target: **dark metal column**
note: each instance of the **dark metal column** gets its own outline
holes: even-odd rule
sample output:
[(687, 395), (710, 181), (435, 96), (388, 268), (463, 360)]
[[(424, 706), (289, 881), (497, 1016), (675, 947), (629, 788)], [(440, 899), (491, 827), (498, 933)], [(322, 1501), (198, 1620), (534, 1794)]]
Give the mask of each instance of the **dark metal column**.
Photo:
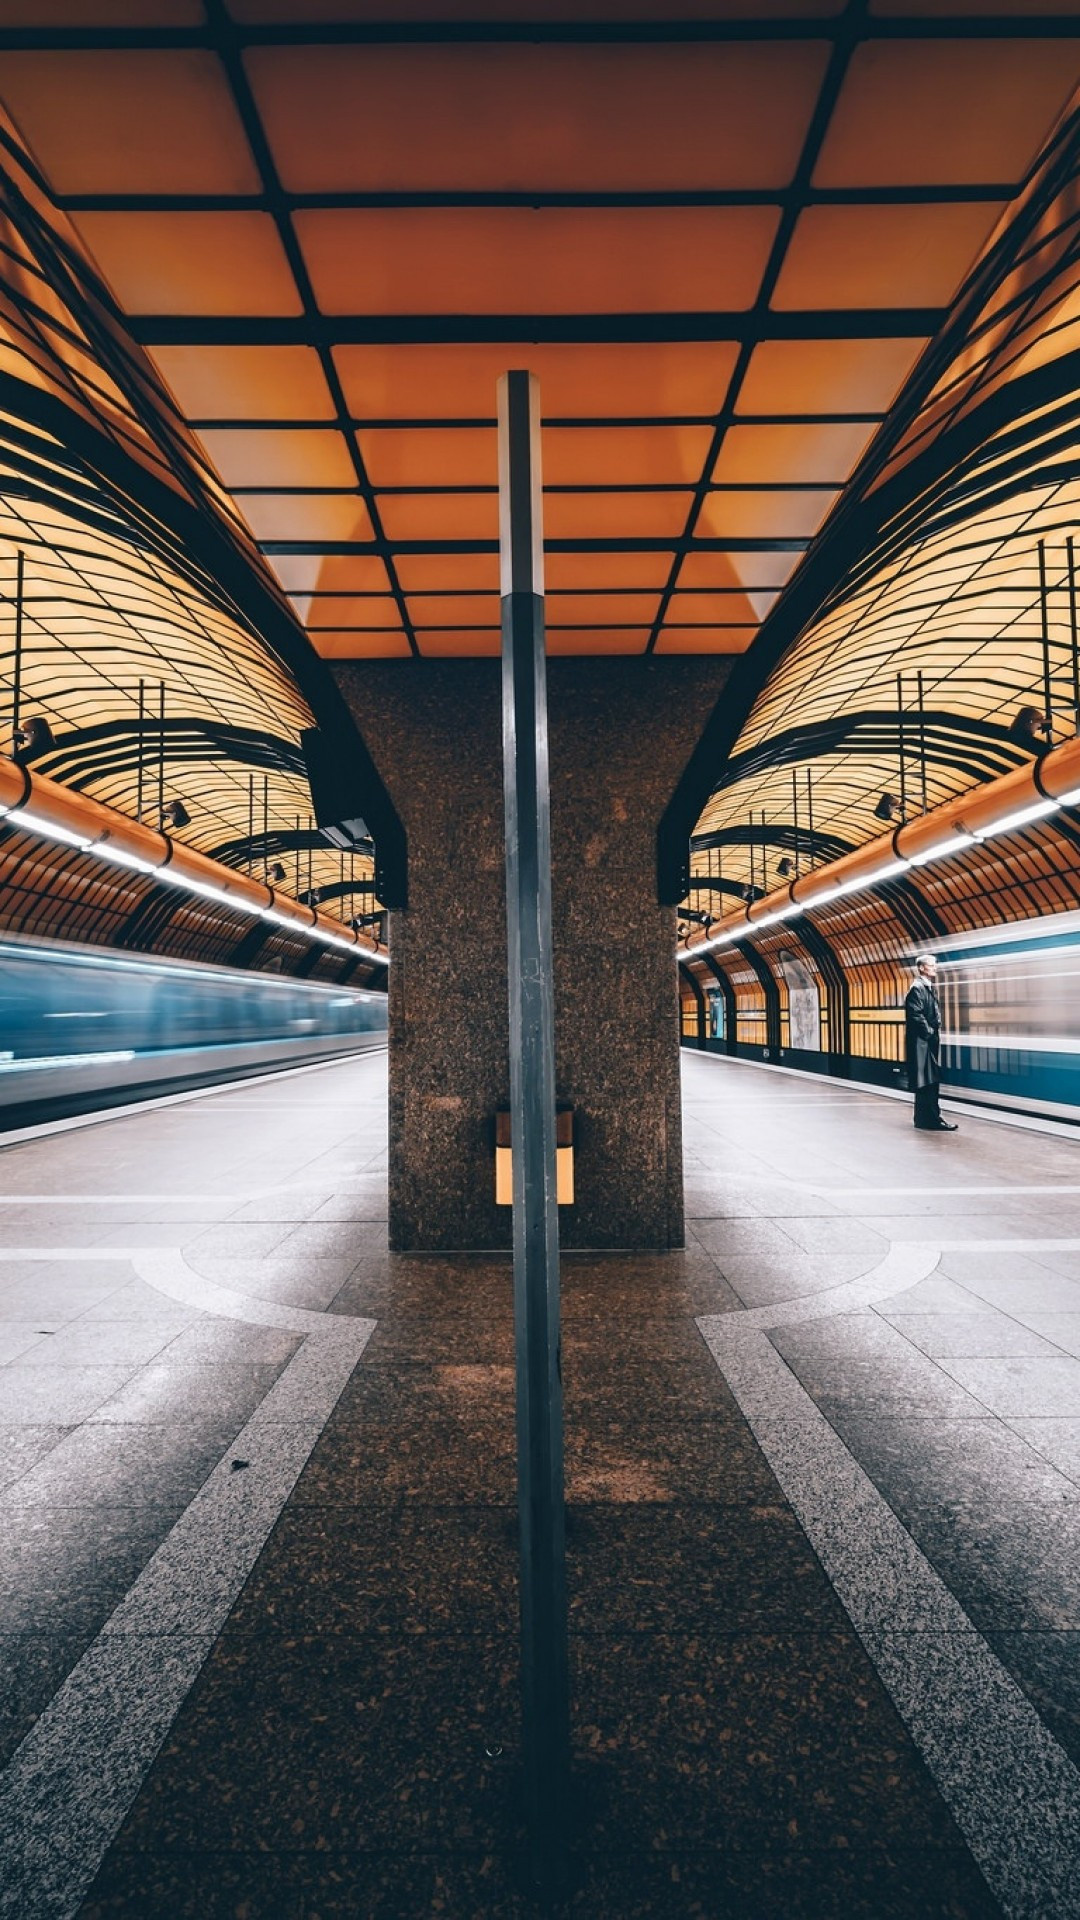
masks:
[(558, 1877), (564, 1845), (569, 1761), (569, 1728), (558, 1240), (550, 838), (538, 381), (525, 371), (511, 371), (499, 382), (499, 433), (503, 731), (509, 995), (509, 1018), (524, 1755), (526, 1802), (533, 1879), (547, 1883)]

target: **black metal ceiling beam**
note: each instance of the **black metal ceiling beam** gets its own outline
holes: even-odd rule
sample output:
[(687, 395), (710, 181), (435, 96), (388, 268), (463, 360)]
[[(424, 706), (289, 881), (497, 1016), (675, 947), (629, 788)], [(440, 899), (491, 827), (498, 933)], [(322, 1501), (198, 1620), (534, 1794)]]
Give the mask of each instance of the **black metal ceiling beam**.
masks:
[[(654, 21), (556, 21), (529, 19), (496, 22), (464, 18), (452, 21), (303, 21), (238, 25), (235, 34), (240, 45), (275, 47), (511, 43), (580, 44), (800, 42), (835, 38), (839, 24), (835, 14), (797, 18), (694, 19), (660, 18)], [(1014, 15), (953, 13), (867, 18), (860, 37), (881, 40), (1006, 40), (1039, 38), (1068, 39), (1080, 36), (1080, 20), (1061, 13), (1024, 10), (1019, 4)], [(168, 49), (184, 50), (215, 45), (205, 27), (42, 25), (5, 26), (0, 32), (0, 51), (27, 49), (49, 51)]]
[(108, 772), (129, 771), (138, 767), (140, 740), (150, 745), (142, 751), (148, 774), (156, 764), (158, 748), (163, 741), (166, 761), (216, 759), (233, 764), (298, 774), (303, 772), (302, 754), (292, 742), (272, 734), (214, 719), (170, 714), (166, 718), (116, 719), (56, 734), (54, 751), (37, 763), (39, 770), (79, 788)]
[[(1080, 349), (1005, 385), (977, 411), (981, 437), (974, 438), (947, 423), (933, 444), (953, 454), (940, 472), (928, 474), (924, 489), (888, 523), (888, 529), (851, 570), (832, 600), (838, 604), (914, 539), (929, 540), (971, 518), (975, 511), (988, 516), (1021, 491), (1055, 488), (1075, 476), (1077, 423), (1080, 416)], [(920, 463), (912, 460), (907, 472), (920, 472)], [(1034, 429), (1027, 409), (1039, 413)], [(1072, 526), (1072, 509), (1067, 507), (1068, 526)]]
[(630, 344), (701, 342), (710, 343), (839, 339), (926, 338), (937, 331), (947, 311), (939, 306), (832, 309), (623, 314), (386, 315), (270, 316), (133, 315), (126, 322), (133, 337), (146, 347), (185, 345), (298, 345), (511, 343)]
[(709, 891), (745, 900), (747, 882), (735, 878), (718, 876), (693, 876), (679, 905), (680, 911), (685, 901), (693, 894), (704, 891)]
[[(296, 287), (306, 329), (313, 329), (321, 317), (309, 271), (295, 232), (273, 154), (242, 59), (242, 41), (222, 0), (204, 0), (213, 46), (224, 68), (232, 95), (261, 179), (265, 201), (271, 214)], [(390, 590), (396, 603), (399, 620), (411, 652), (416, 655), (419, 651), (408, 607), (395, 568), (391, 546), (385, 536), (377, 502), (350, 415), (341, 380), (326, 337), (313, 339), (335, 413), (336, 423), (346, 446), (360, 495), (364, 501), (376, 541), (380, 547)]]
[[(667, 414), (542, 416), (543, 428), (594, 429), (713, 427), (715, 414)], [(369, 416), (352, 414), (350, 423), (360, 431), (379, 429), (404, 430), (496, 430), (496, 416)], [(240, 416), (190, 416), (187, 423), (193, 430), (332, 431), (334, 423), (326, 419), (244, 415)], [(795, 425), (878, 424), (884, 417), (881, 412), (832, 412), (820, 413), (739, 413), (739, 425)]]
[[(661, 493), (685, 494), (693, 489), (687, 480), (626, 482), (613, 480), (587, 483), (548, 483), (543, 486), (544, 495), (589, 496), (597, 493), (629, 495)], [(835, 493), (844, 485), (843, 479), (835, 477), (827, 480), (811, 479), (717, 483), (708, 489), (711, 495), (754, 493), (824, 492)], [(495, 496), (498, 490), (497, 486), (482, 483), (435, 483), (427, 485), (396, 485), (378, 486), (373, 490), (378, 498), (430, 498)], [(230, 489), (238, 498), (288, 497), (321, 498), (351, 495), (352, 490), (341, 486), (274, 483), (267, 485), (232, 482)], [(248, 422), (252, 431), (258, 430), (254, 423)]]
[[(778, 224), (745, 333), (741, 336), (737, 358), (687, 519), (686, 536), (691, 538), (708, 497), (710, 484), (728, 432), (735, 419), (740, 396), (753, 355), (772, 310), (772, 301), (798, 221), (805, 207), (814, 172), (847, 71), (867, 15), (869, 0), (848, 0), (834, 33), (830, 55), (790, 188), (785, 195)], [(677, 588), (685, 553), (677, 551), (656, 612), (646, 651), (654, 652), (664, 626), (671, 597)]]
[[(659, 587), (600, 587), (562, 588), (548, 590), (547, 602), (557, 613), (559, 600), (567, 597), (603, 600), (616, 592), (620, 598), (630, 598), (644, 601), (653, 599), (659, 591)], [(683, 587), (679, 591), (689, 599), (708, 597), (742, 599), (749, 593), (763, 593), (777, 590), (770, 583), (758, 582), (747, 586)], [(316, 588), (308, 590), (291, 589), (289, 597), (314, 602), (345, 597), (359, 602), (384, 599), (386, 595), (377, 589), (350, 589), (344, 597), (339, 588)], [(410, 600), (422, 602), (427, 599), (474, 599), (477, 595), (477, 588), (442, 587), (409, 589)]]
[[(669, 553), (683, 545), (686, 552), (751, 552), (804, 553), (809, 543), (805, 537), (700, 537), (686, 543), (681, 536), (668, 538), (641, 537), (545, 540), (545, 551), (578, 553), (613, 552)], [(265, 556), (306, 555), (350, 556), (377, 555), (382, 551), (374, 541), (323, 540), (268, 540), (258, 543)], [(481, 539), (441, 540), (395, 540), (394, 547), (396, 555), (498, 553), (498, 541)]]
[[(725, 792), (746, 779), (758, 778), (777, 768), (791, 766), (828, 754), (889, 755), (898, 771), (902, 721), (896, 709), (855, 711), (783, 730), (729, 760), (713, 792)], [(919, 739), (924, 738), (928, 762), (962, 770), (977, 782), (1011, 770), (1033, 756), (1010, 735), (1008, 723), (959, 714), (949, 709), (927, 709), (917, 720), (909, 708), (902, 719), (909, 768), (917, 766)]]
[[(835, 860), (854, 850), (854, 843), (834, 834), (815, 830), (812, 836), (805, 825), (797, 831), (793, 823), (772, 822), (767, 825), (736, 823), (724, 828), (694, 836), (691, 842), (691, 854), (731, 847), (767, 846), (789, 852), (801, 851), (822, 859)], [(691, 874), (690, 887), (714, 885), (715, 881), (704, 875)]]
[[(786, 188), (737, 188), (619, 191), (530, 189), (524, 190), (350, 190), (298, 191), (282, 189), (282, 200), (293, 213), (306, 210), (481, 209), (500, 208), (597, 210), (651, 208), (665, 209), (776, 206), (784, 200)], [(1016, 181), (901, 186), (857, 185), (842, 188), (810, 186), (801, 197), (805, 206), (863, 207), (995, 202), (1013, 198)], [(239, 193), (189, 192), (82, 192), (56, 195), (56, 204), (67, 213), (110, 212), (267, 211), (271, 205), (265, 192)]]
[(870, 890), (881, 899), (900, 922), (910, 937), (917, 941), (945, 936), (951, 929), (909, 874), (905, 874)]
[(366, 896), (375, 896), (375, 881), (364, 879), (347, 879), (342, 881), (329, 882), (313, 886), (307, 897), (310, 905), (323, 904), (333, 900), (342, 900), (354, 894), (362, 894)]
[[(232, 839), (205, 850), (207, 857), (226, 865), (237, 866), (252, 860), (265, 861), (282, 855), (309, 851), (325, 854), (331, 852), (323, 832), (317, 828), (286, 829), (274, 827), (266, 832)], [(373, 843), (357, 849), (357, 855), (370, 857), (373, 851)], [(354, 884), (374, 890), (374, 881), (358, 881)]]

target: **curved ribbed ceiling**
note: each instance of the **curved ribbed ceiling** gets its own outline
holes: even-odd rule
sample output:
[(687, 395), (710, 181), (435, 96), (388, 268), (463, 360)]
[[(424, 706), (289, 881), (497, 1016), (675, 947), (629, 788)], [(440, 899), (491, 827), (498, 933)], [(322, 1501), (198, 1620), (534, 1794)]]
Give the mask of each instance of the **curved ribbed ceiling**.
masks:
[[(734, 888), (775, 884), (778, 846), (805, 866), (829, 856), (827, 845), (855, 847), (884, 830), (878, 805), (887, 793), (910, 814), (931, 807), (1031, 756), (1047, 737), (1059, 741), (1076, 732), (1080, 702), (1080, 550), (1073, 552), (1080, 501), (1080, 115), (1072, 114), (972, 277), (952, 318), (870, 454), (813, 560), (836, 581), (817, 616), (792, 632), (794, 595), (779, 607), (757, 655), (746, 661), (745, 689), (756, 668), (760, 686), (697, 828), (694, 867), (701, 876), (722, 874)], [(1018, 715), (1050, 715), (1051, 734), (1017, 738)]]

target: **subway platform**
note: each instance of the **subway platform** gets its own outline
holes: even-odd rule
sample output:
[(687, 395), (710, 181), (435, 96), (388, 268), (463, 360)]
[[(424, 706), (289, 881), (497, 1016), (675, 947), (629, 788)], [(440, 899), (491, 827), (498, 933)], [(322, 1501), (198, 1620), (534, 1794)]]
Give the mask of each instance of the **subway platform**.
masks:
[[(24, 1919), (386, 1920), (433, 1914), (479, 1920), (532, 1914), (519, 1872), (516, 1542), (510, 1265), (504, 1258), (386, 1253), (385, 1060), (372, 1054), (49, 1131), (0, 1151), (0, 1633), (3, 1645), (0, 1913)], [(689, 1239), (679, 1255), (566, 1255), (564, 1321), (575, 1780), (572, 1878), (554, 1911), (595, 1916), (811, 1917), (1071, 1916), (1080, 1905), (1080, 1139), (966, 1116), (953, 1137), (915, 1134), (906, 1105), (853, 1087), (691, 1054), (683, 1058)]]

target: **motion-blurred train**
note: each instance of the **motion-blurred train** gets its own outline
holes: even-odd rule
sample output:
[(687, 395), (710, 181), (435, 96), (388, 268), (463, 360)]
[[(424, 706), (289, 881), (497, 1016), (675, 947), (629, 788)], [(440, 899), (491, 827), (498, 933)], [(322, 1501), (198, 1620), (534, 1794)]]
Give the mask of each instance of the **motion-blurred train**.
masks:
[(1080, 1119), (1080, 913), (1069, 913), (956, 936), (932, 943), (938, 958), (943, 1028), (943, 1080), (966, 1099), (1074, 1120)]
[(260, 1070), (303, 1064), (386, 1044), (387, 1006), (385, 994), (217, 967), (121, 955), (98, 949), (2, 935), (0, 939), (0, 1129)]

